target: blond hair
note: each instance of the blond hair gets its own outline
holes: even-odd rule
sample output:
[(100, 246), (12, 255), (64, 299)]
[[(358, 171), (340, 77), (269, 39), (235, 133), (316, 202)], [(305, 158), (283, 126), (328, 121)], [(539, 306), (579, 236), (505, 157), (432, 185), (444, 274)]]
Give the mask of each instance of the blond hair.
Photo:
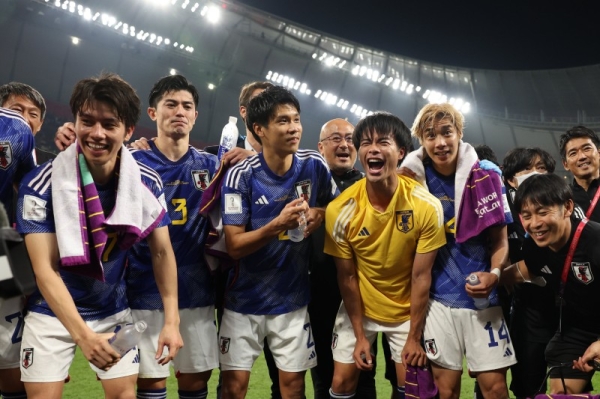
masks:
[(462, 136), (464, 125), (464, 116), (455, 107), (448, 103), (443, 103), (441, 104), (427, 104), (422, 108), (415, 119), (411, 129), (412, 135), (421, 141), (427, 128), (431, 124), (446, 118), (450, 119), (460, 135)]

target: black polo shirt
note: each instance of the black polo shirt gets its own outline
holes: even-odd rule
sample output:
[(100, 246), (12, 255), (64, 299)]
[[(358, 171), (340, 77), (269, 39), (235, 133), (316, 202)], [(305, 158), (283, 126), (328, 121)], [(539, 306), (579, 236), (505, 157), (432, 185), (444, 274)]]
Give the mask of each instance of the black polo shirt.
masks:
[[(597, 313), (600, 308), (600, 224), (590, 220), (583, 229), (571, 263), (569, 267), (567, 280), (564, 293), (565, 304), (562, 313), (562, 326), (572, 326), (600, 335), (600, 318)], [(538, 276), (543, 276), (558, 294), (565, 260), (575, 232), (581, 220), (571, 217), (571, 235), (567, 243), (558, 252), (554, 252), (548, 248), (541, 248), (537, 246), (531, 237), (527, 237), (523, 245), (524, 260), (530, 272)]]
[[(596, 179), (592, 181), (589, 187), (587, 192), (573, 179), (571, 186), (573, 193), (574, 198), (574, 202), (582, 208), (584, 212), (587, 212), (590, 205), (600, 185), (600, 179)], [(589, 219), (596, 222), (600, 223), (600, 200), (599, 200), (590, 218)]]

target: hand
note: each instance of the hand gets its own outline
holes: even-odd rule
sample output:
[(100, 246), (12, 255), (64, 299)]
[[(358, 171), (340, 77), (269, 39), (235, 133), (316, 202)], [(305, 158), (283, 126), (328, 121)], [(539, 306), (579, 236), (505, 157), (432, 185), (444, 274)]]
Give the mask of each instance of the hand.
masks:
[(465, 284), (465, 289), (468, 295), (475, 298), (488, 298), (494, 288), (498, 283), (498, 277), (494, 274), (487, 272), (476, 272), (472, 274), (474, 274), (478, 276), (480, 283), (476, 285)]
[(309, 212), (305, 214), (307, 226), (305, 231), (304, 236), (307, 237), (313, 232), (320, 227), (324, 219), (324, 208), (309, 208)]
[(99, 334), (91, 331), (89, 336), (80, 340), (77, 344), (81, 349), (86, 359), (99, 369), (107, 371), (120, 360), (120, 355), (110, 345), (108, 341), (114, 337), (115, 333), (103, 333)]
[(55, 134), (54, 142), (57, 148), (62, 151), (68, 147), (75, 141), (76, 137), (75, 128), (74, 123), (70, 122), (67, 122), (60, 126)]
[[(155, 357), (156, 360), (158, 360), (158, 364), (163, 365), (167, 364), (175, 358), (180, 348), (182, 348), (184, 344), (178, 328), (177, 326), (173, 325), (164, 325), (159, 336), (158, 343), (158, 348)], [(168, 349), (168, 353), (166, 357), (161, 358), (165, 345)]]
[(245, 148), (234, 147), (223, 155), (222, 160), (227, 165), (232, 166), (251, 156), (256, 154), (256, 152), (249, 150), (243, 149)]
[(424, 367), (427, 362), (427, 357), (425, 352), (420, 344), (420, 340), (408, 338), (404, 346), (402, 351), (401, 358), (405, 366), (409, 365), (414, 366)]
[(295, 229), (299, 226), (301, 213), (307, 214), (309, 210), (308, 204), (301, 198), (292, 201), (286, 205), (277, 218), (277, 221), (281, 230), (288, 230)]
[(401, 167), (397, 169), (397, 174), (400, 175), (408, 177), (414, 180), (418, 179), (417, 178), (417, 176), (415, 172), (414, 172), (410, 169), (406, 167)]
[[(133, 149), (142, 150), (150, 150), (150, 146), (148, 143), (148, 139), (141, 137), (141, 138), (136, 140), (133, 142), (128, 144), (128, 147)], [(152, 141), (156, 140), (156, 138), (151, 138)]]
[(367, 371), (372, 370), (373, 366), (373, 361), (371, 353), (371, 346), (368, 340), (364, 337), (357, 340), (353, 354), (354, 362), (355, 360), (356, 367), (362, 371)]
[(582, 371), (589, 372), (595, 369), (592, 365), (594, 360), (600, 360), (600, 341), (596, 341), (589, 346), (586, 350), (583, 356), (578, 359), (573, 361), (573, 368)]

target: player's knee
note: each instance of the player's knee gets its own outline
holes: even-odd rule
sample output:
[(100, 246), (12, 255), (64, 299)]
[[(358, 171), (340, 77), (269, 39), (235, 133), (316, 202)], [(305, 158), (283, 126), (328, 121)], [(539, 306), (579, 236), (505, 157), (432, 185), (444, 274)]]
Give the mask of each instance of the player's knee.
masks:
[(496, 381), (489, 386), (485, 387), (480, 386), (482, 393), (485, 398), (496, 399), (509, 399), (508, 389), (505, 381)]
[(345, 378), (347, 377), (339, 373), (335, 373), (333, 379), (332, 378), (331, 391), (338, 393), (346, 393), (344, 394), (354, 393), (356, 389), (356, 381), (350, 378)]
[(460, 393), (460, 388), (458, 389), (453, 389), (453, 387), (448, 386), (438, 385), (439, 397), (441, 399), (459, 399)]

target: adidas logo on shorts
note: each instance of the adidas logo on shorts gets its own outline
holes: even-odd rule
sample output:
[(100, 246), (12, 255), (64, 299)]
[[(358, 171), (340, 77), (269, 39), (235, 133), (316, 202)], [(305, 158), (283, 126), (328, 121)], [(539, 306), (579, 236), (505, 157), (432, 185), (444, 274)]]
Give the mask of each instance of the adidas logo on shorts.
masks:
[(366, 227), (363, 227), (360, 231), (358, 235), (359, 236), (363, 237), (370, 236), (370, 234)]
[(509, 349), (511, 348), (507, 348), (505, 352), (503, 357), (508, 357), (512, 355), (513, 354), (511, 350)]

